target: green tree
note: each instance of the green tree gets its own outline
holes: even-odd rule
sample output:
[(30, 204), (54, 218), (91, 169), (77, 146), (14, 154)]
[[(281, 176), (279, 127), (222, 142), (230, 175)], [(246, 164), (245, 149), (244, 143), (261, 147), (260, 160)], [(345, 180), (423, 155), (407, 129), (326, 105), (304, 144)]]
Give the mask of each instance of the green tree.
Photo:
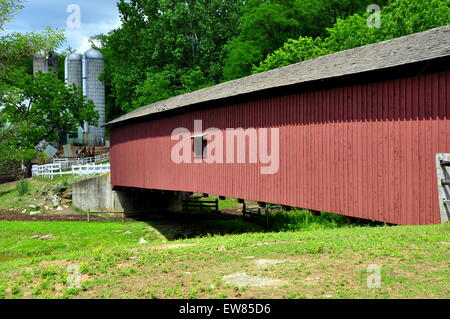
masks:
[(300, 37), (298, 40), (289, 39), (283, 46), (283, 47), (277, 50), (272, 54), (269, 55), (265, 60), (260, 63), (259, 67), (253, 67), (253, 73), (257, 73), (285, 66), (302, 61), (315, 58), (327, 54), (327, 50), (323, 46), (321, 38)]
[[(236, 33), (238, 21), (243, 0), (176, 0), (172, 1), (162, 0), (138, 0), (122, 1), (117, 4), (122, 18), (122, 26), (106, 35), (100, 35), (94, 38), (100, 42), (99, 48), (104, 55), (106, 67), (103, 77), (108, 89), (107, 114), (109, 119), (142, 106), (144, 101), (152, 101), (156, 98), (170, 96), (179, 92), (219, 82), (222, 76), (224, 55), (223, 47)], [(162, 93), (154, 92), (154, 87), (163, 88)]]
[(450, 0), (396, 0), (381, 9), (381, 28), (368, 28), (367, 23), (368, 13), (362, 15), (356, 14), (344, 20), (339, 20), (334, 26), (328, 30), (329, 35), (325, 41), (324, 44), (328, 50), (335, 52), (390, 39), (428, 30), (432, 28), (442, 26), (450, 23)]
[(0, 36), (0, 84), (10, 76), (15, 78), (17, 72), (30, 72), (32, 68), (32, 56), (40, 51), (50, 52), (54, 51), (64, 43), (65, 39), (63, 31), (47, 28), (41, 32), (32, 32), (24, 34), (13, 32), (6, 35)]
[(356, 13), (344, 19), (338, 19), (332, 28), (327, 29), (328, 36), (323, 40), (301, 37), (295, 40), (290, 39), (279, 49), (262, 61), (259, 66), (253, 69), (254, 73), (261, 72), (314, 58), (323, 55), (395, 38), (449, 24), (450, 20), (450, 0), (394, 0), (386, 6), (382, 7), (380, 28), (369, 27), (367, 23), (370, 13)]
[(4, 24), (12, 19), (13, 15), (23, 7), (22, 4), (25, 1), (21, 0), (0, 0), (0, 31), (4, 29), (3, 28)]
[(25, 135), (21, 134), (21, 127), (13, 126), (8, 124), (7, 125), (2, 112), (0, 112), (0, 171), (2, 172), (9, 171), (20, 164), (23, 159), (31, 159), (36, 155), (36, 151), (34, 149), (25, 147), (22, 145), (26, 145)]
[(59, 138), (59, 133), (65, 131), (72, 131), (86, 122), (92, 125), (97, 125), (98, 114), (92, 101), (86, 99), (81, 90), (75, 85), (67, 87), (64, 82), (58, 79), (55, 74), (47, 74), (39, 73), (35, 75), (24, 74), (10, 83), (8, 88), (0, 98), (0, 103), (3, 107), (0, 120), (9, 123), (2, 132), (3, 136), (0, 149), (17, 149), (12, 155), (8, 156), (9, 161), (15, 161), (19, 160), (30, 161), (36, 154), (35, 148), (40, 141), (57, 142)]
[(175, 93), (174, 94), (174, 89), (171, 84), (173, 81), (172, 77), (173, 73), (168, 70), (162, 72), (156, 73), (148, 73), (146, 78), (142, 84), (137, 87), (136, 92), (137, 96), (138, 96), (137, 100), (133, 101), (134, 108), (137, 108), (159, 101), (172, 97)]
[(239, 28), (240, 33), (238, 37), (230, 41), (226, 48), (227, 56), (224, 69), (224, 80), (230, 80), (242, 77), (250, 74), (252, 66), (262, 60), (265, 56), (276, 48), (281, 46), (288, 38), (298, 35), (301, 30), (299, 21), (295, 17), (295, 12), (290, 5), (278, 3), (274, 2), (269, 2), (255, 3), (256, 7), (249, 7), (241, 18)]
[[(98, 116), (92, 101), (87, 101), (80, 89), (74, 86), (66, 87), (65, 83), (53, 74), (42, 74), (32, 75), (32, 56), (39, 52), (54, 52), (64, 42), (65, 38), (62, 31), (48, 28), (40, 32), (33, 32), (25, 34), (14, 32), (0, 36), (0, 170), (16, 166), (22, 162), (27, 163), (37, 155), (35, 148), (40, 141), (45, 140), (50, 142), (58, 141), (58, 132), (73, 130), (84, 122), (96, 123)], [(19, 0), (0, 0), (0, 29), (4, 29), (4, 23), (10, 20), (15, 12), (20, 9), (23, 1)]]
[[(226, 50), (227, 54), (224, 69), (224, 80), (230, 80), (242, 77), (250, 74), (255, 65), (257, 65), (269, 55), (282, 46), (288, 39), (301, 37), (325, 37), (327, 28), (332, 26), (339, 19), (344, 18), (356, 12), (363, 12), (373, 0), (330, 0), (326, 1), (304, 0), (250, 0), (243, 12), (239, 26), (239, 35), (228, 43)], [(388, 0), (382, 0), (377, 3), (384, 3)], [(303, 43), (309, 47), (304, 40)]]
[(0, 148), (0, 171), (19, 165), (23, 161), (27, 162), (36, 155), (33, 138), (28, 137), (33, 134), (36, 125), (32, 124), (28, 125), (27, 122), (16, 121), (15, 123), (10, 123), (10, 115), (5, 108), (5, 103), (7, 99), (15, 98), (14, 102), (20, 103), (20, 88), (16, 87), (20, 80), (32, 72), (32, 56), (37, 52), (42, 51), (53, 51), (62, 44), (64, 40), (63, 32), (48, 28), (39, 33), (34, 32), (26, 34), (12, 33), (0, 37)]
[[(0, 36), (0, 91), (3, 80), (13, 73), (14, 77), (17, 73), (18, 69), (29, 71), (32, 69), (31, 57), (39, 51), (45, 51), (49, 52), (55, 50), (64, 42), (65, 38), (62, 31), (47, 28), (40, 33), (34, 32), (23, 34), (15, 32)], [(0, 0), (0, 32), (5, 29), (4, 25), (13, 18), (14, 14), (18, 12), (23, 6), (24, 0)]]

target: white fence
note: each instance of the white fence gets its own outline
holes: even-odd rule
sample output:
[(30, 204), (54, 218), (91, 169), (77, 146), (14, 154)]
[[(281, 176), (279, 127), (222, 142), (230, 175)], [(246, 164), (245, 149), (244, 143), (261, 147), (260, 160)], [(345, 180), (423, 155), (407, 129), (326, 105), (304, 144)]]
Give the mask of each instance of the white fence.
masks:
[(110, 160), (110, 154), (108, 153), (103, 153), (105, 154), (101, 154), (94, 157), (80, 158), (72, 160), (67, 158), (57, 158), (53, 160), (53, 164), (61, 164), (62, 169), (67, 169), (75, 165), (83, 165), (106, 162)]
[(79, 165), (73, 165), (69, 168), (64, 167), (63, 163), (56, 163), (58, 164), (37, 165), (33, 165), (32, 170), (32, 175), (42, 177), (53, 178), (53, 176), (72, 175), (92, 175), (110, 173), (110, 164), (103, 164), (97, 165), (93, 164)]

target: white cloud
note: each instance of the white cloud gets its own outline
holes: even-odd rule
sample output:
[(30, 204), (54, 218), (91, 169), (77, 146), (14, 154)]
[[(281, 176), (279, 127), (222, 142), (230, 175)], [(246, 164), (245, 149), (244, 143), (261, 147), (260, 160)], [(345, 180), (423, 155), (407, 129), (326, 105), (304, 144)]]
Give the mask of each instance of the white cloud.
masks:
[[(116, 28), (120, 27), (121, 23), (117, 6), (117, 0), (30, 0), (25, 3), (25, 7), (16, 16), (12, 21), (6, 25), (7, 29), (4, 33), (15, 32), (25, 33), (34, 31), (38, 32), (49, 26), (59, 29), (65, 30), (67, 42), (63, 47), (70, 47), (82, 53), (90, 48), (89, 42), (89, 38), (94, 35), (108, 32)], [(77, 4), (80, 8), (81, 20), (81, 24), (80, 28), (74, 29), (67, 28), (67, 19), (72, 14), (66, 10), (72, 4)]]
[(82, 23), (80, 28), (76, 29), (66, 29), (65, 33), (67, 40), (69, 46), (76, 50), (80, 53), (84, 53), (86, 50), (90, 49), (89, 39), (90, 37), (98, 34), (107, 33), (112, 30), (120, 27), (122, 23), (118, 17), (115, 21), (110, 23), (106, 22), (92, 23)]

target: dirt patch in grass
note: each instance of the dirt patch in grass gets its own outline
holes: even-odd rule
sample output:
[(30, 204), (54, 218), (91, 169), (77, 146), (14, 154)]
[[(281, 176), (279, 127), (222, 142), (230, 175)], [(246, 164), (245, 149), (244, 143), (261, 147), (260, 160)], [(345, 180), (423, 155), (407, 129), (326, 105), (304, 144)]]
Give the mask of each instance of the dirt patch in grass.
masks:
[(267, 259), (257, 259), (259, 260), (255, 260), (255, 263), (256, 267), (261, 268), (266, 268), (273, 267), (279, 264), (285, 263), (287, 261), (285, 260)]
[(70, 264), (71, 265), (75, 263), (73, 261), (63, 260), (52, 260), (50, 261), (43, 261), (39, 263), (39, 266), (46, 267), (51, 267), (51, 266), (67, 268)]
[(199, 244), (191, 243), (187, 243), (185, 244), (167, 244), (155, 246), (148, 247), (150, 248), (153, 249), (174, 249), (178, 248), (191, 247), (196, 246)]
[(255, 276), (250, 276), (245, 273), (236, 273), (229, 275), (223, 276), (222, 279), (226, 284), (234, 286), (241, 288), (246, 287), (277, 287), (289, 284), (285, 281), (279, 280), (278, 279), (266, 278)]
[(292, 241), (281, 241), (263, 242), (257, 242), (249, 244), (252, 246), (267, 246), (274, 245), (285, 244), (289, 244), (305, 242), (304, 240), (294, 240)]
[[(0, 221), (86, 221), (88, 217), (84, 214), (79, 213), (70, 208), (62, 211), (45, 212), (38, 214), (32, 215), (28, 213), (23, 213), (15, 211), (4, 210), (0, 210)], [(89, 217), (91, 221), (107, 221), (112, 219), (95, 215)], [(132, 221), (131, 219), (126, 221)]]
[(178, 244), (165, 244), (154, 246), (148, 245), (144, 245), (141, 247), (139, 247), (131, 249), (132, 252), (137, 252), (149, 250), (171, 250), (181, 248), (193, 247), (199, 245), (196, 243), (182, 243)]

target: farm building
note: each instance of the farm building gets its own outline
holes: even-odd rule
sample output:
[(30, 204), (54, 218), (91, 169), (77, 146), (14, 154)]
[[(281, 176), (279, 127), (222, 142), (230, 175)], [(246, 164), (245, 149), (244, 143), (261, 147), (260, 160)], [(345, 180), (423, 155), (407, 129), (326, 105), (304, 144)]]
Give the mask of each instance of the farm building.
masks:
[[(221, 84), (142, 107), (107, 124), (111, 129), (111, 182), (113, 187), (205, 193), (326, 212), (396, 224), (435, 224), (448, 220), (448, 212), (441, 209), (437, 172), (436, 157), (438, 153), (450, 153), (450, 25), (423, 32), (337, 53)], [(183, 140), (191, 141), (192, 147), (180, 146)]]

